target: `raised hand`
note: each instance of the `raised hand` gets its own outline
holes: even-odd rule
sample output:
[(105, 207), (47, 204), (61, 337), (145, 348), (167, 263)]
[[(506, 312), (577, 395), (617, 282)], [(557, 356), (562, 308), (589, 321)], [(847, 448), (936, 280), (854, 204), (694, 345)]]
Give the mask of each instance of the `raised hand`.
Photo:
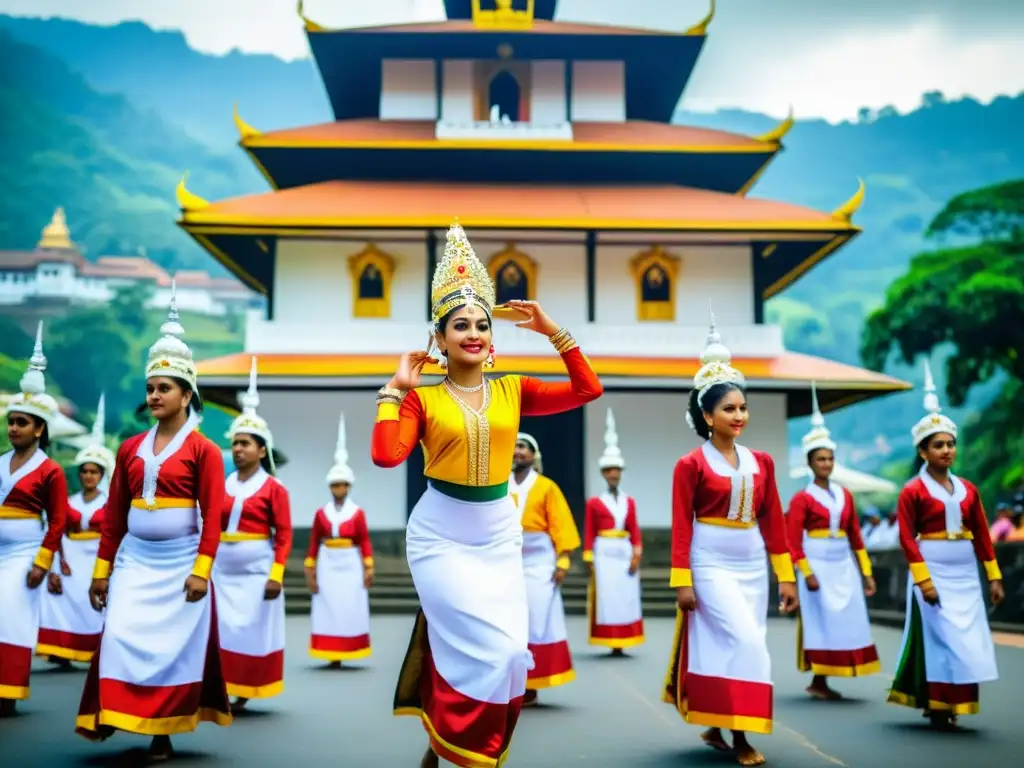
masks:
[(517, 327), (531, 330), (549, 337), (561, 329), (544, 311), (536, 301), (510, 300), (507, 305), (528, 315), (528, 319), (516, 323)]
[(387, 387), (405, 391), (409, 391), (419, 386), (423, 367), (429, 363), (437, 363), (438, 359), (429, 355), (425, 349), (403, 354), (400, 359), (398, 368)]

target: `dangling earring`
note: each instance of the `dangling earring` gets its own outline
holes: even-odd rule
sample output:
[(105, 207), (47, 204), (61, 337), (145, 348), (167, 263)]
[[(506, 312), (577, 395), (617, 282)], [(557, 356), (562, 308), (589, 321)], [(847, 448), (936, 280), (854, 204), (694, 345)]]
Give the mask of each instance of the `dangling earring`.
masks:
[(491, 345), (489, 350), (489, 354), (484, 364), (485, 368), (493, 369), (495, 365), (496, 359), (495, 347)]
[(448, 366), (447, 355), (447, 350), (441, 350), (438, 364), (441, 369), (446, 371)]

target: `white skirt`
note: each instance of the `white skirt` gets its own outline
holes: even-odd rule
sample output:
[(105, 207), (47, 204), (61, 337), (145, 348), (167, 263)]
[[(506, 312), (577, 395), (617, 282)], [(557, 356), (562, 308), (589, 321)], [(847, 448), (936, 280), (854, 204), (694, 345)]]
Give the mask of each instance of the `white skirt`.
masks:
[[(38, 654), (86, 662), (91, 659), (99, 645), (99, 637), (104, 625), (104, 614), (93, 609), (89, 597), (92, 573), (98, 551), (99, 539), (76, 540), (64, 537), (61, 554), (71, 571), (71, 576), (61, 574), (62, 594), (54, 595), (47, 591), (41, 597), (41, 614), (39, 638), (36, 650)], [(60, 572), (55, 565), (55, 571)]]
[(529, 627), (528, 642), (534, 666), (529, 672), (527, 686), (532, 689), (546, 688), (567, 683), (575, 678), (568, 642), (564, 607), (561, 589), (553, 581), (557, 557), (550, 535), (546, 533), (529, 532), (523, 534), (523, 563), (529, 614)]
[(0, 523), (0, 699), (27, 699), (29, 695), (29, 677), (33, 652), (37, 642), (42, 594), (47, 589), (45, 580), (37, 589), (28, 589), (26, 580), (43, 541), (43, 532), (39, 519), (2, 519)]
[(798, 636), (798, 666), (801, 670), (827, 676), (857, 676), (877, 673), (881, 669), (872, 639), (861, 573), (846, 538), (815, 538), (804, 536), (803, 545), (805, 555), (821, 587), (815, 592), (809, 590), (802, 572), (798, 577), (800, 607)]
[(315, 658), (331, 661), (341, 661), (365, 658), (371, 655), (370, 632), (369, 595), (364, 582), (364, 568), (360, 549), (356, 547), (335, 548), (321, 545), (317, 558), (316, 575), (319, 592), (312, 596), (310, 655)]
[(639, 572), (630, 575), (629, 568), (633, 555), (633, 544), (628, 538), (597, 535), (594, 544), (594, 554), (592, 586), (593, 590), (589, 633), (591, 644), (615, 648), (626, 648), (641, 644), (644, 640)]
[(246, 698), (265, 698), (283, 691), (283, 653), (285, 645), (285, 600), (283, 591), (275, 600), (264, 600), (265, 587), (274, 561), (274, 550), (270, 539), (220, 543), (212, 575), (217, 591), (217, 614), (222, 661), (229, 694)]

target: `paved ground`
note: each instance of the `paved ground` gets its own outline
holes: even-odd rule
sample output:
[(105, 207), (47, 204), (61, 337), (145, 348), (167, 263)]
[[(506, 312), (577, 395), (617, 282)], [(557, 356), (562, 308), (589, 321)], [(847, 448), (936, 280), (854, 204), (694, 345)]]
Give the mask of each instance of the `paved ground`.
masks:
[[(176, 737), (176, 768), (253, 767), (416, 768), (426, 740), (417, 720), (390, 716), (395, 675), (407, 644), (412, 616), (381, 616), (373, 620), (374, 656), (356, 669), (329, 672), (304, 655), (308, 618), (289, 616), (286, 693), (260, 705), (225, 730), (204, 723), (195, 734)], [(1002, 644), (997, 651), (1002, 680), (982, 687), (982, 714), (964, 720), (968, 730), (950, 735), (928, 732), (919, 713), (884, 703), (889, 674), (836, 684), (849, 698), (841, 704), (815, 703), (802, 694), (807, 680), (794, 669), (793, 623), (779, 620), (770, 625), (770, 646), (776, 668), (776, 733), (752, 740), (778, 768), (879, 767), (926, 764), (929, 768), (1019, 765), (1024, 723), (1024, 649)], [(700, 745), (697, 728), (685, 725), (671, 707), (658, 701), (672, 632), (670, 620), (648, 621), (648, 643), (626, 659), (610, 659), (587, 647), (583, 619), (570, 619), (571, 640), (576, 651), (577, 682), (541, 695), (545, 706), (523, 713), (507, 768), (562, 768), (573, 765), (601, 768), (669, 768), (736, 764)], [(145, 738), (120, 733), (104, 744), (92, 745), (72, 733), (84, 673), (54, 672), (41, 663), (33, 680), (33, 696), (16, 719), (0, 721), (0, 766), (18, 768), (124, 765), (125, 751), (146, 746)], [(899, 632), (876, 627), (875, 635), (886, 672), (891, 672), (898, 650)]]

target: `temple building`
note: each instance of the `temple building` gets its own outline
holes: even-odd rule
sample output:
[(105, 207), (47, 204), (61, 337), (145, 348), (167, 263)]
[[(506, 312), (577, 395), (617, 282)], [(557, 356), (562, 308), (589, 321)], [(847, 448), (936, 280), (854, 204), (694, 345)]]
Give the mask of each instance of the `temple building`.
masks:
[[(258, 355), (262, 411), (291, 460), (280, 475), (292, 493), (296, 524), (302, 527), (324, 501), (337, 412), (345, 411), (357, 483), (353, 492), (376, 530), (400, 529), (424, 486), (421, 457), (394, 471), (374, 468), (368, 456), (375, 390), (388, 380), (402, 352), (424, 348), (428, 329), (430, 281), (448, 227), (457, 216), (497, 283), (498, 299), (536, 298), (556, 321), (570, 328), (603, 380), (607, 395), (590, 407), (559, 416), (523, 419), (522, 428), (537, 437), (545, 457), (545, 472), (559, 483), (578, 516), (586, 496), (602, 489), (598, 466), (606, 407), (614, 407), (628, 468), (625, 481), (647, 528), (669, 527), (671, 467), (698, 440), (684, 422), (686, 399), (708, 329), (710, 298), (723, 340), (748, 380), (752, 421), (744, 443), (775, 454), (785, 477), (788, 418), (810, 414), (810, 381), (815, 379), (824, 412), (910, 386), (879, 373), (786, 351), (781, 327), (764, 323), (764, 304), (860, 232), (852, 220), (865, 191), (851, 178), (851, 198), (829, 213), (749, 196), (750, 189), (781, 148), (792, 117), (761, 137), (670, 124), (672, 116), (706, 40), (714, 11), (690, 29), (671, 32), (555, 21), (556, 0), (446, 0), (447, 21), (329, 30), (299, 13), (336, 119), (328, 124), (264, 132), (246, 123), (235, 105), (240, 144), (271, 185), (268, 192), (211, 203), (179, 184), (180, 225), (240, 279), (266, 296), (267, 313), (248, 320), (244, 353), (200, 362), (204, 397), (232, 409), (247, 384), (250, 355)], [(544, 338), (499, 321), (495, 326), (496, 372), (563, 378), (562, 363)]]

